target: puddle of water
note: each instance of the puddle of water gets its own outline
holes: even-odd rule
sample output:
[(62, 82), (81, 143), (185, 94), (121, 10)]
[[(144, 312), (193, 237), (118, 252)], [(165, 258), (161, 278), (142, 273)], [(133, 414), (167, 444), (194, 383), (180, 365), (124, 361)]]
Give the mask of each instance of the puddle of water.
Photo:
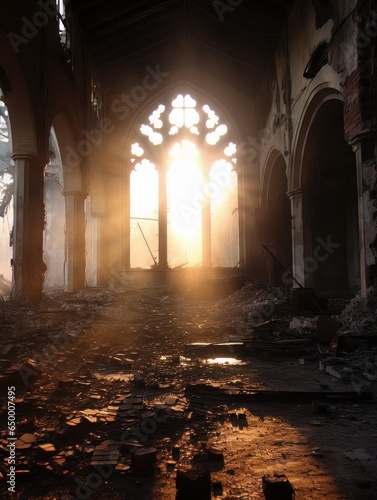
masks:
[[(202, 362), (206, 364), (213, 365), (230, 365), (235, 366), (239, 365), (243, 365), (247, 364), (243, 361), (232, 357), (218, 357), (205, 359)], [(179, 356), (179, 365), (184, 367), (189, 366), (193, 359), (183, 356)], [(172, 356), (162, 355), (158, 358), (162, 361), (168, 361)], [(197, 345), (202, 345), (201, 343)]]
[(206, 360), (205, 362), (208, 364), (230, 365), (234, 366), (235, 365), (242, 365), (247, 364), (243, 361), (235, 358), (229, 357), (217, 357), (217, 358), (210, 359), (212, 358)]
[(92, 374), (98, 379), (104, 379), (109, 381), (113, 381), (117, 380), (127, 382), (131, 381), (133, 379), (133, 375), (128, 373), (102, 373), (96, 372)]
[[(191, 362), (191, 358), (189, 358), (182, 356), (180, 356), (175, 359), (176, 363), (180, 365), (181, 366), (189, 366), (187, 365)], [(172, 361), (173, 359), (173, 357), (168, 355), (161, 355), (159, 359), (161, 360), (159, 361)]]

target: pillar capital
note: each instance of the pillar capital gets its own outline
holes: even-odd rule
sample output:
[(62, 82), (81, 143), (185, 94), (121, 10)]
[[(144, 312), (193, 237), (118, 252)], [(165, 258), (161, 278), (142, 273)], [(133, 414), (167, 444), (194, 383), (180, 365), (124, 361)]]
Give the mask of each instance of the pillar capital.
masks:
[(78, 198), (82, 197), (80, 198), (86, 199), (88, 195), (88, 194), (81, 191), (67, 191), (63, 190), (63, 196), (75, 196)]
[(21, 160), (30, 161), (28, 162), (36, 166), (40, 166), (44, 169), (49, 162), (51, 162), (49, 158), (43, 156), (30, 154), (26, 153), (13, 153), (11, 157), (14, 161)]
[(377, 133), (377, 129), (367, 129), (362, 131), (354, 137), (347, 143), (354, 148), (358, 146), (360, 143), (371, 140), (375, 140), (376, 135)]
[(305, 197), (309, 197), (312, 196), (312, 192), (309, 188), (305, 187), (300, 187), (302, 188), (297, 188), (289, 191), (286, 193), (287, 197), (291, 200), (295, 198), (301, 197), (301, 198)]
[(106, 217), (106, 213), (104, 212), (95, 211), (91, 211), (91, 216), (96, 219), (102, 220)]

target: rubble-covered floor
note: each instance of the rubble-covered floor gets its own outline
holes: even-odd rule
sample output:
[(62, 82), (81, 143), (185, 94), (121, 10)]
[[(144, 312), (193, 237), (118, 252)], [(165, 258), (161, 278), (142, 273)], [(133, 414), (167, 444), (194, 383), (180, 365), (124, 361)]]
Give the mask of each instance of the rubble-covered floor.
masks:
[[(329, 311), (339, 321), (335, 341), (343, 333), (342, 350), (331, 341), (333, 325), (318, 326), (318, 314), (293, 310), (287, 303), (287, 292), (251, 282), (229, 296), (221, 298), (221, 281), (206, 294), (204, 283), (200, 293), (178, 291), (168, 287), (136, 287), (119, 281), (110, 289), (90, 288), (75, 294), (57, 293), (45, 297), (39, 307), (0, 302), (1, 326), (0, 362), (3, 375), (0, 380), (2, 393), (0, 489), (2, 498), (6, 498), (9, 448), (5, 401), (8, 386), (16, 386), (16, 493), (8, 497), (20, 499), (54, 499), (75, 498), (143, 500), (169, 500), (177, 497), (176, 475), (191, 469), (204, 476), (211, 472), (211, 498), (236, 499), (263, 499), (262, 476), (269, 474), (285, 474), (295, 490), (296, 499), (377, 499), (377, 416), (375, 398), (377, 371), (377, 351), (374, 341), (376, 313), (363, 311), (357, 298), (350, 302), (347, 294), (329, 300)], [(189, 494), (178, 498), (200, 498), (199, 494)]]

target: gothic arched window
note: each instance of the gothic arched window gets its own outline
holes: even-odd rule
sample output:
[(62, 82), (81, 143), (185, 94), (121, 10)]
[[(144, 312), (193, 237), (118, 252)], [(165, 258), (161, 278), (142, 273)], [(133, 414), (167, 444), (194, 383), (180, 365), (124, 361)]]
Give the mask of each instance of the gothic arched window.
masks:
[(162, 268), (187, 266), (222, 267), (232, 267), (237, 265), (239, 260), (237, 175), (235, 169), (237, 162), (237, 149), (232, 132), (216, 112), (207, 104), (201, 105), (189, 94), (180, 94), (167, 105), (159, 104), (150, 115), (146, 123), (142, 123), (131, 141), (131, 163), (134, 169), (131, 174), (130, 186), (131, 246), (131, 266), (144, 268), (155, 266)]
[(12, 270), (9, 264), (12, 258), (12, 250), (11, 246), (13, 222), (13, 203), (14, 181), (14, 162), (11, 157), (12, 153), (12, 143), (10, 120), (8, 110), (5, 104), (2, 100), (2, 92), (0, 87), (0, 273), (2, 277), (9, 281), (9, 287), (12, 277)]

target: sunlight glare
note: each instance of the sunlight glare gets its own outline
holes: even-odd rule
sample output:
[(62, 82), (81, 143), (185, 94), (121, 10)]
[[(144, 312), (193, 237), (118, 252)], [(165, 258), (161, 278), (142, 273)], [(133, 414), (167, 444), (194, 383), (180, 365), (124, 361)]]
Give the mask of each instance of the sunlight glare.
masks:
[(169, 261), (173, 267), (187, 264), (191, 267), (201, 265), (202, 257), (202, 203), (201, 194), (203, 190), (204, 181), (199, 164), (199, 152), (194, 144), (186, 139), (174, 145), (170, 152), (170, 162), (167, 177), (169, 240)]
[(169, 206), (171, 207), (170, 220), (174, 232), (184, 239), (191, 239), (201, 228), (202, 221), (201, 216), (201, 207), (196, 199), (197, 195), (203, 190), (204, 180), (198, 163), (199, 157), (199, 152), (194, 144), (190, 141), (185, 140), (174, 145), (170, 153), (172, 159), (170, 165), (167, 177), (169, 200)]
[(158, 254), (158, 245), (157, 241), (158, 227), (157, 219), (158, 215), (158, 173), (153, 163), (144, 158), (135, 165), (135, 169), (131, 172), (130, 183), (130, 187), (131, 197), (130, 201), (131, 231), (130, 235), (131, 239), (131, 267), (149, 268), (153, 265), (153, 261), (144, 238), (145, 237), (154, 255)]

